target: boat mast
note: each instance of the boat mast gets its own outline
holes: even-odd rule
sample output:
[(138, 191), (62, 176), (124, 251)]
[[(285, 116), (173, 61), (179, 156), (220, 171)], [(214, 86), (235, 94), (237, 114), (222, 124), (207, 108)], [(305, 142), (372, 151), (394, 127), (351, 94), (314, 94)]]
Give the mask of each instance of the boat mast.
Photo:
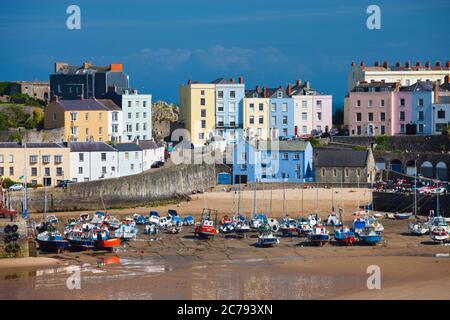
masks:
[(271, 187), (270, 196), (270, 214), (272, 217), (272, 198), (273, 186)]
[(45, 179), (44, 181), (44, 204), (43, 217), (43, 221), (45, 221), (47, 209), (47, 184)]
[(237, 212), (239, 216), (240, 213), (240, 205), (241, 189), (241, 175), (239, 175), (239, 180), (238, 191), (237, 208)]
[(256, 216), (256, 188), (257, 180), (256, 180), (254, 185), (253, 194), (253, 215)]
[(301, 196), (302, 196), (301, 205), (301, 213), (303, 216), (304, 212), (304, 187), (302, 187)]
[(286, 210), (285, 199), (286, 201), (285, 194), (285, 179), (283, 179), (283, 212), (286, 217), (287, 213), (286, 215)]
[(415, 172), (414, 189), (414, 215), (417, 220), (417, 159), (416, 157), (414, 164), (415, 162)]

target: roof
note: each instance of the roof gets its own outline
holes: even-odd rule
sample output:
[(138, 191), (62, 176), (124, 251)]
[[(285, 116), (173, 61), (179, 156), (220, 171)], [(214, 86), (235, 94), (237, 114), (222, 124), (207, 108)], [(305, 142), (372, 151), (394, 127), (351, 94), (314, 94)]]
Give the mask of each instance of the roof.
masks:
[(417, 91), (425, 91), (429, 92), (434, 90), (434, 83), (431, 81), (417, 81), (417, 82), (409, 86), (405, 86), (400, 89), (400, 91), (416, 92)]
[(260, 89), (258, 93), (255, 89), (251, 89), (253, 90), (245, 90), (245, 97), (248, 98), (263, 98), (262, 94), (262, 90)]
[(162, 147), (162, 145), (156, 143), (155, 141), (151, 140), (139, 140), (138, 143), (141, 148), (145, 150), (146, 149), (156, 149)]
[(22, 148), (22, 145), (17, 142), (0, 142), (0, 148)]
[(450, 96), (439, 96), (439, 100), (438, 100), (437, 104), (450, 104)]
[(65, 148), (68, 146), (62, 145), (64, 144), (56, 143), (44, 142), (42, 143), (26, 143), (26, 147), (29, 148)]
[(120, 152), (137, 151), (142, 151), (142, 149), (140, 146), (135, 143), (122, 143), (114, 145), (115, 149)]
[[(258, 150), (261, 151), (275, 150), (284, 151), (305, 151), (305, 150), (310, 143), (307, 141), (296, 140), (282, 141), (273, 141), (269, 143), (265, 140), (259, 140), (258, 142), (257, 140)], [(254, 144), (254, 142), (251, 143)]]
[(81, 99), (79, 100), (60, 100), (56, 102), (55, 103), (61, 106), (64, 110), (68, 111), (72, 110), (76, 111), (77, 110), (109, 110), (102, 103), (95, 99)]
[(372, 81), (370, 82), (361, 82), (357, 85), (350, 91), (355, 92), (369, 92), (369, 88), (373, 88), (375, 92), (392, 91), (396, 90), (397, 86), (400, 86), (400, 84), (396, 82), (373, 81)]
[(115, 152), (116, 150), (111, 146), (103, 142), (71, 142), (69, 143), (70, 151), (73, 152), (96, 152), (94, 151), (103, 152)]
[(317, 167), (365, 167), (366, 165), (369, 152), (368, 150), (358, 150), (336, 149), (316, 149), (315, 156), (314, 165)]
[(110, 99), (97, 99), (101, 104), (109, 110), (114, 111), (121, 111), (121, 108)]

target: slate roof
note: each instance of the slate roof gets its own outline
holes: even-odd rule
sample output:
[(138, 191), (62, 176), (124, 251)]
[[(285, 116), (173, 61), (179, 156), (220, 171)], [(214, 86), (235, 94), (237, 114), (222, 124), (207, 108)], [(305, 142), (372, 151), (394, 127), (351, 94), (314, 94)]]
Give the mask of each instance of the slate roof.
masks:
[(111, 146), (103, 142), (71, 142), (69, 143), (70, 151), (73, 152), (115, 152), (116, 150)]
[(17, 142), (0, 142), (0, 148), (22, 148), (22, 145)]
[(252, 145), (258, 144), (258, 150), (261, 151), (275, 150), (284, 151), (304, 151), (307, 147), (309, 143), (310, 142), (298, 140), (282, 141), (273, 141), (270, 143), (265, 140), (261, 140), (257, 142), (252, 142), (251, 141)]
[(390, 82), (375, 81), (371, 82), (361, 82), (350, 91), (355, 92), (369, 92), (369, 88), (374, 88), (375, 92), (388, 91), (394, 91), (396, 87), (397, 83), (395, 82)]
[(55, 143), (45, 142), (43, 143), (26, 143), (26, 147), (29, 148), (65, 148), (66, 146), (62, 144), (58, 143)]
[(119, 111), (122, 109), (110, 99), (97, 99), (104, 107), (111, 111)]
[(115, 149), (120, 152), (138, 151), (142, 151), (142, 148), (138, 145), (135, 143), (122, 143), (114, 145)]
[(245, 90), (245, 97), (248, 98), (263, 98), (262, 93), (262, 89), (260, 88), (259, 94), (255, 89), (251, 90)]
[(357, 150), (335, 149), (316, 149), (315, 156), (314, 165), (317, 167), (365, 167), (366, 165), (369, 152), (368, 150)]
[(162, 145), (157, 144), (155, 141), (151, 140), (139, 140), (138, 142), (140, 147), (145, 150), (148, 149), (156, 149), (161, 147)]
[(109, 110), (102, 103), (95, 99), (81, 99), (79, 100), (60, 100), (56, 102), (55, 103), (59, 104), (63, 109), (67, 111), (74, 110), (74, 111), (81, 110)]
[(450, 104), (450, 96), (439, 96), (439, 100), (437, 104)]
[(429, 92), (434, 90), (434, 83), (431, 81), (417, 81), (417, 82), (409, 86), (405, 86), (400, 89), (400, 91), (415, 92), (420, 91), (425, 92), (423, 91), (427, 91)]

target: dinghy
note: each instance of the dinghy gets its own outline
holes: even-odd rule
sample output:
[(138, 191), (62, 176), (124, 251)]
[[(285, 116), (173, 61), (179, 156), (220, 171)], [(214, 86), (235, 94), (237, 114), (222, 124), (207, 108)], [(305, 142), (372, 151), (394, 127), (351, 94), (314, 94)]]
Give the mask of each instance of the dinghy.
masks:
[(396, 220), (404, 220), (409, 219), (409, 217), (413, 214), (411, 213), (395, 213), (394, 216)]
[(377, 232), (373, 226), (367, 226), (359, 233), (359, 237), (364, 244), (374, 245), (382, 241), (382, 237), (380, 232)]

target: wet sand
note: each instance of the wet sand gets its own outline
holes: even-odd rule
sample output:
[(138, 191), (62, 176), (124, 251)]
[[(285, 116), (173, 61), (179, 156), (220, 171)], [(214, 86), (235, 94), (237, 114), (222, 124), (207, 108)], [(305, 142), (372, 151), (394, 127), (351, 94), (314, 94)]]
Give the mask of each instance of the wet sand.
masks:
[[(33, 268), (22, 272), (0, 271), (0, 299), (450, 299), (450, 246), (433, 244), (427, 236), (419, 237), (406, 234), (408, 221), (398, 221), (382, 219), (385, 229), (383, 233), (384, 242), (376, 246), (341, 247), (332, 242), (323, 247), (311, 247), (305, 237), (280, 238), (280, 246), (273, 248), (255, 248), (256, 233), (243, 238), (224, 235), (219, 235), (209, 241), (193, 239), (193, 227), (185, 227), (179, 235), (162, 234), (157, 236), (139, 235), (137, 241), (125, 243), (114, 253), (96, 252), (69, 252), (62, 254), (40, 254), (40, 257), (56, 258), (66, 265), (57, 267)], [(218, 216), (234, 213), (236, 205), (234, 193), (215, 192), (194, 196), (190, 204), (182, 203), (180, 207), (172, 206), (156, 209), (163, 213), (166, 208), (176, 208), (181, 215), (191, 214), (198, 217), (203, 207), (215, 208), (219, 210)], [(365, 202), (364, 191), (345, 190), (345, 202), (346, 220), (351, 221), (350, 213)], [(286, 190), (286, 206), (290, 216), (298, 216), (301, 212), (301, 190)], [(381, 273), (381, 290), (368, 290), (367, 285), (367, 268), (372, 265), (380, 266)], [(331, 208), (332, 189), (324, 189), (319, 192), (320, 198), (319, 209), (324, 219)], [(81, 289), (68, 290), (69, 266), (80, 266)], [(283, 190), (273, 191), (272, 216), (283, 216)], [(304, 212), (316, 211), (317, 206), (315, 189), (304, 190)], [(246, 191), (241, 194), (241, 212), (249, 215), (252, 210), (252, 191)], [(118, 211), (111, 209), (111, 214), (131, 214), (135, 212), (147, 213), (150, 208), (137, 208)], [(258, 195), (259, 211), (263, 211), (262, 191)], [(335, 207), (339, 207), (339, 198), (334, 195)], [(71, 214), (63, 213), (56, 216), (67, 218)], [(265, 204), (269, 209), (269, 198)]]

